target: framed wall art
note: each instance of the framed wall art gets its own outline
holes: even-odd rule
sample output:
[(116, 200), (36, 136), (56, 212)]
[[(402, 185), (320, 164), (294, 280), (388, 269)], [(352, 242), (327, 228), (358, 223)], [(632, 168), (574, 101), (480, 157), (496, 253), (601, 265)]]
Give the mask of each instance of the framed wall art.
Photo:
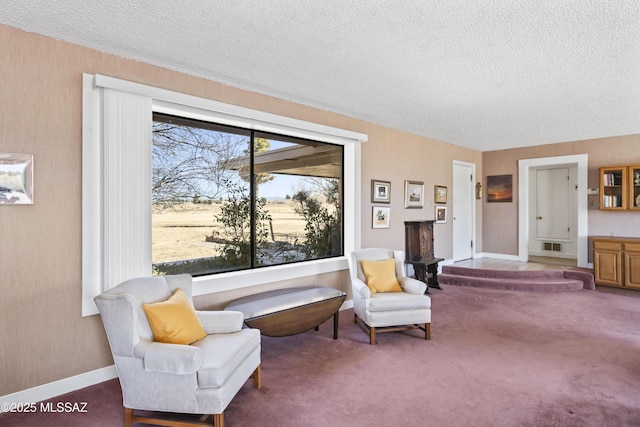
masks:
[(376, 229), (383, 228), (390, 228), (390, 208), (388, 207), (374, 206), (372, 209), (372, 228)]
[(0, 153), (0, 204), (8, 205), (29, 204), (33, 204), (33, 155), (27, 154), (5, 153)]
[(434, 202), (437, 204), (446, 204), (447, 202), (447, 188), (446, 186), (442, 186), (436, 185), (434, 189)]
[(445, 206), (435, 206), (435, 222), (438, 223), (446, 223), (447, 217), (447, 207)]
[(390, 203), (390, 193), (391, 183), (387, 181), (371, 180), (371, 203)]
[(417, 181), (411, 181), (405, 180), (405, 208), (422, 208), (424, 203), (424, 183)]
[(487, 176), (487, 202), (512, 202), (512, 175), (499, 175), (497, 176)]

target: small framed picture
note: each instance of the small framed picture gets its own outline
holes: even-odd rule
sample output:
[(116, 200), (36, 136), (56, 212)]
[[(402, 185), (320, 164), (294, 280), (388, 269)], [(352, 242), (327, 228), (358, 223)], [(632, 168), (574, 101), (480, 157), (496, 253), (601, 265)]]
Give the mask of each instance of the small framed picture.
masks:
[(8, 205), (33, 204), (33, 169), (34, 156), (29, 154), (5, 153), (3, 151), (0, 155), (0, 205)]
[(447, 207), (445, 206), (435, 206), (435, 222), (438, 223), (446, 223), (447, 215)]
[(390, 191), (391, 183), (387, 181), (371, 180), (371, 203), (390, 203)]
[(390, 224), (390, 208), (388, 207), (374, 206), (372, 209), (372, 228), (376, 229), (379, 228), (389, 228)]
[(436, 204), (446, 204), (447, 202), (447, 187), (445, 186), (441, 186), (437, 185), (435, 186), (434, 195), (434, 200)]
[(422, 182), (405, 180), (405, 208), (422, 208), (424, 203), (424, 183)]

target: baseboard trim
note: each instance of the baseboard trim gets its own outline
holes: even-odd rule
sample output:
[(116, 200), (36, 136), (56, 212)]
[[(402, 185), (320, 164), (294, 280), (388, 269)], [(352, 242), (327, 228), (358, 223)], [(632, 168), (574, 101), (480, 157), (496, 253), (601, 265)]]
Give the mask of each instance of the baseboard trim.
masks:
[(114, 364), (106, 367), (38, 386), (0, 397), (0, 412), (7, 412), (10, 408), (5, 403), (23, 404), (28, 403), (36, 403), (86, 387), (106, 381), (117, 377), (117, 372)]
[(452, 258), (448, 258), (441, 261), (438, 264), (439, 273), (440, 271), (441, 273), (441, 267), (447, 265), (451, 265), (455, 263), (455, 262)]
[(519, 256), (517, 255), (511, 255), (505, 254), (493, 253), (481, 252), (483, 253), (479, 253), (474, 257), (479, 258), (491, 258), (498, 259), (515, 261), (519, 261)]
[(344, 301), (340, 308), (339, 307), (339, 311), (347, 310), (348, 309), (353, 308), (353, 299), (349, 299), (349, 300)]

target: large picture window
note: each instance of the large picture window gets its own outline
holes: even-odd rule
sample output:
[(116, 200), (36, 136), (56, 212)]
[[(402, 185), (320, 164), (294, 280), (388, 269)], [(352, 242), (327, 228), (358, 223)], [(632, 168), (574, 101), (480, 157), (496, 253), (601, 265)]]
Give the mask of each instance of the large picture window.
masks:
[(130, 278), (157, 274), (188, 273), (195, 276), (193, 295), (201, 295), (342, 271), (348, 268), (345, 253), (359, 245), (360, 180), (360, 143), (367, 140), (367, 135), (105, 76), (83, 74), (82, 261), (82, 315), (96, 314), (95, 296)]
[(187, 273), (197, 276), (343, 255), (341, 202), (342, 198), (343, 146), (228, 126), (163, 114), (155, 113), (153, 117), (152, 143), (152, 258), (154, 275)]

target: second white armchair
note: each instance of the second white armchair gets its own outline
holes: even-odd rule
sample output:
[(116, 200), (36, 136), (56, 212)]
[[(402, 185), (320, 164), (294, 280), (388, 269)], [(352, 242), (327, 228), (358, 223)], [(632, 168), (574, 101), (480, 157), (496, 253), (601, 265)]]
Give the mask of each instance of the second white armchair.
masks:
[[(430, 340), (431, 308), (431, 301), (429, 296), (425, 295), (427, 287), (423, 282), (405, 276), (404, 269), (404, 252), (380, 248), (368, 248), (352, 251), (349, 258), (349, 263), (352, 287), (355, 320), (369, 335), (371, 345), (377, 344), (376, 333), (415, 329), (420, 329), (424, 331), (425, 339)], [(392, 283), (391, 276), (396, 277), (398, 288)]]

